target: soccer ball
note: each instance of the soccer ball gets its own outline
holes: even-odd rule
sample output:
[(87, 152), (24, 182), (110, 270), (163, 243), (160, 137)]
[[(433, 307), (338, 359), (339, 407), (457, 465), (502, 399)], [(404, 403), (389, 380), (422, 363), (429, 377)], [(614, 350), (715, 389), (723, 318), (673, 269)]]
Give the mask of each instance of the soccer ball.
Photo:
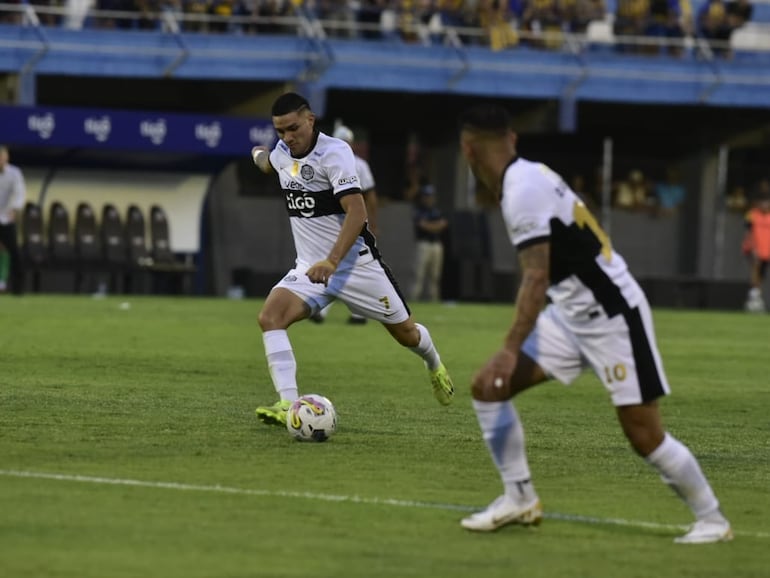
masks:
[(300, 397), (292, 403), (287, 413), (287, 429), (292, 436), (301, 441), (310, 441), (321, 442), (325, 441), (335, 433), (337, 422), (336, 411), (331, 401), (326, 397), (316, 394), (307, 394)]

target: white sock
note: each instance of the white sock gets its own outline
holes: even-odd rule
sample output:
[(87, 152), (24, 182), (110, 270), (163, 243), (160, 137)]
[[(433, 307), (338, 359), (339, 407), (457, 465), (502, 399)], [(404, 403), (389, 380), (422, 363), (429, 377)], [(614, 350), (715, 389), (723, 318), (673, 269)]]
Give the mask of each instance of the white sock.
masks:
[(486, 445), (499, 472), (507, 495), (517, 501), (529, 502), (537, 497), (536, 493), (530, 479), (531, 477), (526, 455), (524, 431), (516, 409), (511, 401), (499, 402), (488, 402), (473, 400), (473, 405)]
[(263, 333), (263, 341), (269, 370), (275, 389), (280, 396), (281, 400), (292, 401), (298, 399), (298, 390), (296, 380), (296, 362), (286, 330), (271, 330)]
[(420, 340), (417, 346), (408, 348), (423, 359), (428, 369), (432, 371), (438, 368), (441, 364), (440, 357), (433, 343), (430, 335), (427, 329), (419, 323), (415, 323), (416, 326), (420, 334)]
[(326, 319), (327, 316), (334, 302), (332, 301), (325, 307), (320, 310), (318, 314), (322, 319)]
[(697, 519), (712, 518), (724, 518), (719, 510), (719, 503), (703, 473), (696, 459), (687, 447), (679, 441), (666, 432), (663, 442), (651, 453), (644, 459), (660, 473), (661, 477), (688, 506), (692, 511)]

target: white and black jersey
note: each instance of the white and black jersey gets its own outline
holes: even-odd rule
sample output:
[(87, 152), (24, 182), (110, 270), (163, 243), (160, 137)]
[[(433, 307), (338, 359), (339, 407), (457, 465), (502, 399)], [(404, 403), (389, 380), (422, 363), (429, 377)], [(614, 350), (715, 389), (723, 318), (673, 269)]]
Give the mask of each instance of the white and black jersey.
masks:
[(550, 242), (550, 284), (547, 295), (567, 316), (576, 317), (589, 314), (600, 305), (609, 317), (628, 311), (645, 300), (642, 290), (629, 272), (623, 258), (613, 250), (609, 239), (580, 199), (565, 183), (561, 177), (545, 165), (516, 157), (504, 172), (501, 205), (502, 212), (511, 242), (519, 249), (546, 240)]
[(374, 189), (376, 185), (370, 166), (366, 160), (356, 155), (355, 160), (357, 174), (359, 178), (359, 186), (362, 192), (365, 193)]
[[(297, 268), (306, 268), (317, 262), (327, 258), (339, 235), (345, 215), (339, 199), (347, 194), (362, 194), (354, 153), (346, 142), (318, 132), (316, 142), (305, 156), (298, 158), (293, 157), (285, 143), (281, 139), (269, 156), (270, 163), (278, 175), (281, 188), (284, 192), (297, 255)], [(338, 272), (367, 263), (379, 257), (373, 236), (365, 224), (358, 238), (349, 252), (337, 267)]]

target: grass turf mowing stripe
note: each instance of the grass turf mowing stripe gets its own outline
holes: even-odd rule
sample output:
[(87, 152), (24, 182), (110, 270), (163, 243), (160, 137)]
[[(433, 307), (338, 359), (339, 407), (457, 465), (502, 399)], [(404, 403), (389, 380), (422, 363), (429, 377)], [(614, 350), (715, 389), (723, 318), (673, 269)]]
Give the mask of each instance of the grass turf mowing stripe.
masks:
[[(421, 508), (467, 512), (477, 511), (483, 507), (455, 504), (446, 504), (387, 498), (351, 496), (277, 490), (266, 490), (232, 487), (217, 485), (201, 485), (173, 482), (149, 481), (81, 475), (2, 469), (0, 476), (98, 484), (187, 491), (208, 492), (256, 496), (301, 498), (334, 502), (343, 502), (416, 508)], [(548, 519), (596, 525), (612, 525), (671, 531), (681, 531), (687, 529), (688, 525), (663, 524), (651, 522), (613, 518), (606, 518), (551, 512), (545, 512), (544, 517)], [(733, 531), (735, 534), (755, 538), (770, 538), (770, 533)]]

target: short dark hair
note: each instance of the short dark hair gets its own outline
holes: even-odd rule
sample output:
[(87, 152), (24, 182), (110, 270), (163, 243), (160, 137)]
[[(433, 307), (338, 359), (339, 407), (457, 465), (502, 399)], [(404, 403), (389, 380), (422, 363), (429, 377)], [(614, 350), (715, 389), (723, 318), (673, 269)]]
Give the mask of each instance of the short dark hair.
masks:
[(272, 109), (272, 116), (282, 116), (293, 112), (297, 112), (305, 108), (310, 109), (310, 106), (307, 100), (302, 96), (293, 92), (289, 92), (278, 97), (273, 104)]
[(460, 118), (460, 128), (463, 129), (483, 131), (502, 134), (512, 129), (512, 121), (509, 112), (503, 107), (496, 104), (485, 103), (472, 106), (463, 112)]

